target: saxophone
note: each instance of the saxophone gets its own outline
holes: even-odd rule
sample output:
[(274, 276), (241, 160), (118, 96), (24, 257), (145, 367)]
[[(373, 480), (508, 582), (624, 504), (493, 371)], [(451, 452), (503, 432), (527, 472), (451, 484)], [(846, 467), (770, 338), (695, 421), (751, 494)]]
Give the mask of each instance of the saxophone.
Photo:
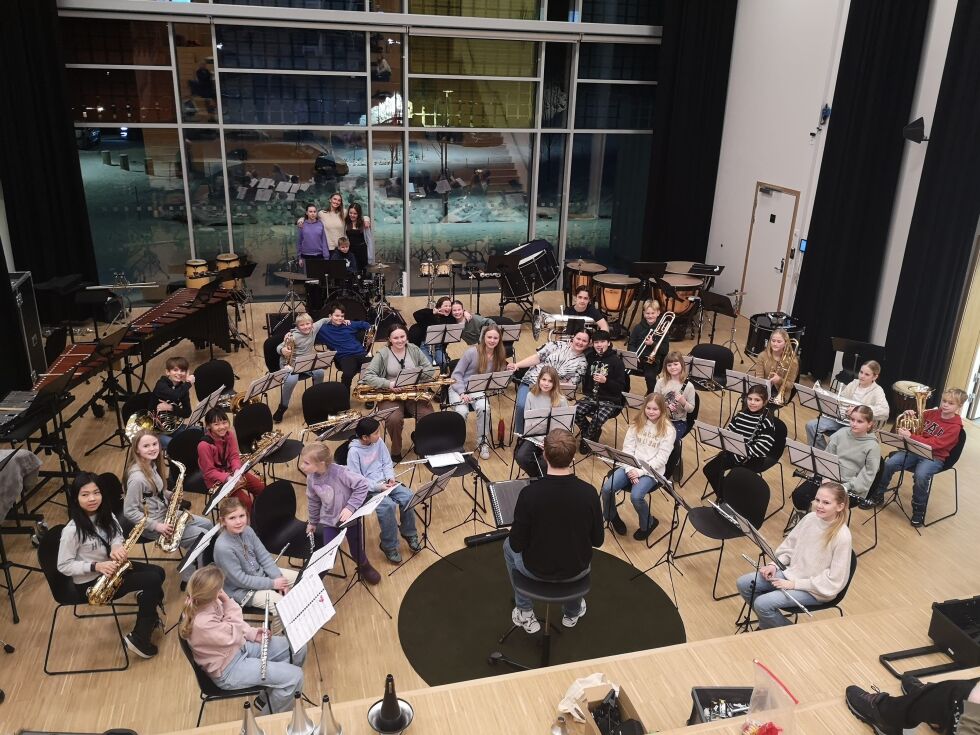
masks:
[(180, 505), (183, 495), (183, 484), (187, 466), (171, 458), (171, 463), (177, 467), (179, 475), (173, 491), (172, 496), (162, 523), (169, 525), (173, 528), (173, 533), (168, 536), (161, 534), (156, 541), (157, 546), (163, 551), (169, 553), (176, 551), (179, 547), (181, 539), (187, 524), (191, 517), (190, 513), (181, 509)]
[[(94, 585), (87, 589), (86, 594), (89, 605), (94, 606), (105, 605), (112, 601), (121, 584), (124, 574), (132, 568), (132, 564), (128, 559), (119, 565), (116, 571), (110, 575), (104, 574), (97, 579)], [(148, 510), (144, 502), (143, 517), (132, 529), (124, 543), (124, 548), (128, 553), (141, 537), (148, 520)]]
[[(252, 452), (247, 454), (240, 454), (241, 466), (249, 465), (253, 464), (260, 453), (273, 444), (281, 439), (282, 435), (281, 431), (264, 432), (256, 441)], [(205, 500), (205, 508), (209, 506), (214, 495), (220, 490), (225, 481), (218, 481), (208, 489)], [(245, 489), (247, 486), (245, 476), (243, 475), (232, 492)]]
[(349, 409), (338, 414), (332, 415), (328, 415), (328, 419), (310, 424), (304, 429), (304, 434), (308, 432), (319, 433), (333, 426), (361, 417), (361, 413), (355, 409)]
[(401, 388), (377, 388), (364, 383), (359, 384), (353, 391), (353, 397), (358, 400), (371, 402), (384, 401), (432, 401), (443, 386), (452, 385), (456, 381), (451, 377), (446, 377)]

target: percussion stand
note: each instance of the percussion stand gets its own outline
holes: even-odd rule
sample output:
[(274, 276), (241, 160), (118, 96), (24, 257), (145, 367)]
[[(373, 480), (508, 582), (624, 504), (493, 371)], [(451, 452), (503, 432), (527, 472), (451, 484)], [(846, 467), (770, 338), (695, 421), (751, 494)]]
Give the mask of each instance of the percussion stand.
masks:
[(729, 347), (733, 353), (739, 355), (739, 364), (744, 364), (744, 359), (742, 353), (735, 342), (737, 316), (740, 311), (743, 296), (745, 292), (737, 290), (728, 295), (734, 297), (734, 303), (731, 307), (730, 315), (723, 310), (718, 311), (724, 315), (731, 316), (732, 322), (729, 340), (723, 343), (722, 346)]
[[(111, 353), (107, 359), (106, 372), (102, 387), (92, 396), (90, 404), (101, 398), (112, 408), (116, 419), (116, 429), (110, 434), (85, 452), (83, 456), (88, 456), (97, 449), (103, 446), (111, 446), (126, 450), (127, 446), (125, 431), (125, 423), (122, 418), (122, 402), (126, 395), (122, 387), (119, 383), (112, 365)], [(119, 445), (111, 444), (114, 439), (119, 439)]]

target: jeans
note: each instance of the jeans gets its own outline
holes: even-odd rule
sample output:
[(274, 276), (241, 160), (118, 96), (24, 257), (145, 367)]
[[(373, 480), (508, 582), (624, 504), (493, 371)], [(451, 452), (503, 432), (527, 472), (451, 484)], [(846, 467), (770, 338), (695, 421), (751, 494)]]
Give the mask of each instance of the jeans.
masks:
[[(754, 571), (740, 577), (737, 581), (737, 587), (740, 594), (746, 603), (753, 600), (753, 609), (757, 614), (759, 622), (759, 629), (765, 629), (790, 625), (791, 621), (780, 611), (782, 607), (798, 609), (793, 601), (788, 597), (784, 591), (776, 589), (770, 581), (764, 579)], [(811, 593), (798, 590), (791, 590), (790, 594), (805, 607), (820, 603)], [(776, 572), (776, 578), (786, 579), (781, 570)], [(754, 601), (752, 595), (753, 583), (756, 589)]]
[(288, 640), (283, 636), (274, 636), (269, 641), (267, 678), (263, 681), (261, 677), (261, 643), (246, 641), (218, 677), (212, 679), (220, 689), (231, 690), (261, 685), (267, 689), (268, 702), (272, 713), (287, 712), (293, 708), (294, 693), (303, 691), (303, 671), (302, 667), (306, 657), (306, 646), (293, 654), (291, 664)]
[[(288, 407), (293, 392), (300, 377), (305, 377), (306, 374), (291, 373), (285, 379), (282, 386), (282, 391), (280, 403), (280, 407)], [(314, 386), (324, 381), (324, 369), (317, 369), (312, 372)]]
[(903, 469), (913, 469), (913, 488), (912, 501), (913, 511), (918, 510), (925, 512), (931, 489), (931, 477), (943, 468), (944, 461), (936, 459), (929, 460), (901, 451), (897, 451), (888, 456), (885, 460), (879, 484), (874, 493), (879, 496), (883, 495), (889, 486), (892, 475), (897, 471)]
[(521, 382), (518, 386), (516, 399), (514, 419), (514, 432), (523, 434), (524, 430), (524, 411), (527, 397), (530, 391), (530, 386)]
[[(380, 528), (380, 544), (382, 549), (389, 550), (398, 548), (398, 531), (404, 537), (417, 536), (416, 521), (416, 515), (414, 509), (405, 511), (407, 505), (413, 497), (412, 491), (403, 485), (398, 483), (387, 498), (375, 509)], [(401, 508), (401, 522), (400, 529), (396, 521), (396, 507)]]
[(444, 346), (420, 344), (419, 348), (423, 355), (433, 364), (441, 366), (445, 365), (448, 361), (447, 355)]
[(488, 419), (487, 402), (486, 398), (478, 398), (473, 400), (468, 404), (460, 403), (460, 394), (450, 387), (449, 392), (450, 403), (458, 403), (453, 409), (464, 418), (465, 421), (471, 409), (476, 413), (477, 431), (477, 444), (482, 444), (489, 430), (488, 423)]
[(676, 436), (676, 440), (679, 441), (685, 436), (688, 430), (687, 419), (675, 420), (670, 420), (675, 430)]
[(825, 449), (827, 445), (826, 433), (832, 434), (846, 425), (829, 416), (820, 416), (819, 419), (815, 419), (806, 423), (806, 432), (809, 444), (819, 449)]
[(642, 475), (634, 485), (631, 481), (625, 469), (617, 468), (611, 477), (607, 477), (602, 486), (601, 497), (604, 519), (611, 520), (618, 516), (615, 500), (615, 491), (629, 489), (632, 503), (638, 517), (640, 531), (647, 530), (650, 515), (647, 497), (656, 487), (656, 481), (651, 476)]
[[(589, 574), (590, 566), (575, 576), (559, 580), (544, 580), (527, 569), (523, 561), (522, 553), (513, 551), (510, 546), (509, 537), (504, 543), (503, 547), (505, 564), (509, 575), (512, 581), (514, 569), (532, 579), (548, 582), (565, 582), (578, 580)], [(563, 604), (563, 613), (569, 617), (575, 617), (580, 614), (584, 598), (579, 598)], [(526, 611), (533, 609), (533, 601), (528, 597), (519, 593), (515, 586), (514, 591), (515, 604), (517, 608)]]

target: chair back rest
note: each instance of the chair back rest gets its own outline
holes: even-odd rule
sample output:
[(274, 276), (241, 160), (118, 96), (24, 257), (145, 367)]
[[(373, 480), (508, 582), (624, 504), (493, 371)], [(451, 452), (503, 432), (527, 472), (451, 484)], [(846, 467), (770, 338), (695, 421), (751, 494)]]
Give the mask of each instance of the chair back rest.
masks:
[(724, 496), (727, 503), (736, 511), (743, 516), (756, 528), (760, 528), (764, 520), (770, 497), (770, 489), (765, 479), (758, 474), (744, 467), (734, 467), (724, 480)]
[(664, 477), (670, 479), (673, 475), (677, 465), (682, 455), (682, 444), (681, 440), (677, 440), (665, 464)]
[(350, 409), (350, 391), (342, 382), (328, 381), (307, 388), (304, 392), (302, 398), (302, 408), (304, 420), (308, 425), (326, 420), (329, 415), (335, 415)]
[(698, 417), (700, 408), (700, 399), (699, 394), (695, 393), (693, 410), (687, 415), (686, 424), (688, 434), (694, 426), (694, 424)]
[(710, 343), (703, 343), (694, 345), (689, 354), (700, 359), (711, 360), (715, 361), (714, 374), (715, 380), (723, 385), (726, 377), (726, 371), (733, 368), (734, 363), (734, 355), (732, 351), (723, 345), (717, 345)]
[(951, 451), (943, 465), (943, 471), (953, 467), (959, 459), (964, 449), (966, 440), (966, 433), (964, 428), (961, 427), (957, 443)]
[(414, 435), (416, 453), (421, 457), (436, 454), (461, 450), (465, 442), (466, 436), (466, 420), (454, 411), (432, 413), (424, 416), (418, 421)]
[(234, 371), (230, 363), (224, 360), (215, 359), (203, 363), (194, 369), (195, 381), (194, 385), (196, 396), (199, 401), (206, 397), (221, 386), (225, 385), (225, 392), (234, 392), (235, 376)]
[(832, 607), (840, 604), (845, 597), (856, 571), (858, 559), (857, 560), (857, 555), (852, 548), (849, 573), (848, 579), (845, 584), (838, 594), (831, 600), (822, 604), (828, 607)]
[(37, 550), (38, 562), (44, 574), (53, 597), (58, 604), (64, 605), (75, 604), (85, 602), (84, 598), (79, 595), (71, 578), (61, 573), (57, 567), (60, 542), (65, 525), (61, 524), (51, 528), (41, 536)]
[(211, 679), (206, 673), (195, 661), (193, 657), (193, 653), (188, 642), (178, 634), (177, 636), (181, 650), (193, 670), (199, 688), (204, 695), (217, 694), (222, 691)]
[(263, 356), (268, 372), (276, 372), (279, 368), (280, 357), (277, 351), (277, 346), (283, 342), (283, 336), (270, 336), (263, 342)]
[(131, 416), (139, 411), (153, 411), (159, 401), (153, 393), (143, 393), (134, 395), (124, 401), (121, 410), (122, 418), (124, 423), (128, 421)]
[(272, 431), (273, 427), (272, 413), (267, 405), (263, 403), (245, 405), (234, 417), (234, 427), (240, 448), (244, 452), (250, 451), (256, 440), (264, 433)]
[(188, 475), (198, 470), (198, 459), (197, 448), (204, 435), (203, 429), (195, 426), (187, 428), (174, 436), (168, 446), (166, 452), (168, 459), (178, 461), (185, 465)]
[(109, 505), (114, 515), (116, 515), (117, 519), (121, 517), (124, 503), (124, 490), (121, 481), (114, 473), (108, 472), (99, 474), (97, 484), (103, 497)]
[(292, 484), (287, 480), (277, 480), (266, 486), (262, 493), (255, 497), (250, 525), (265, 545), (265, 539), (270, 537), (282, 524), (295, 518), (296, 506), (296, 499)]
[(775, 461), (773, 463), (777, 462), (785, 450), (788, 432), (786, 424), (776, 416), (771, 416), (774, 426), (774, 434), (775, 438), (771, 449), (766, 458)]
[(340, 465), (346, 466), (349, 454), (350, 444), (353, 439), (347, 439), (334, 450), (334, 463)]

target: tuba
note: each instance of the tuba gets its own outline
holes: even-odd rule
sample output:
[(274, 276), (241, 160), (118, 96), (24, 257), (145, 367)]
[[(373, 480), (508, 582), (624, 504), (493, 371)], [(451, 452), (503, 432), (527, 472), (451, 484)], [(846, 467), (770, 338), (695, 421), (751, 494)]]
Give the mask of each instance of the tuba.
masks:
[[(132, 567), (132, 563), (128, 560), (119, 565), (116, 571), (110, 575), (102, 574), (86, 592), (88, 604), (92, 606), (105, 605), (112, 601), (120, 586), (124, 575)], [(141, 537), (148, 520), (148, 510), (144, 502), (144, 512), (143, 517), (131, 530), (124, 543), (127, 554)]]
[(171, 459), (171, 463), (177, 467), (179, 475), (173, 490), (172, 496), (162, 523), (172, 526), (173, 530), (172, 534), (168, 536), (161, 534), (156, 541), (157, 546), (164, 552), (171, 553), (179, 548), (181, 539), (187, 524), (191, 517), (190, 513), (181, 509), (180, 504), (183, 497), (183, 485), (186, 472), (186, 466), (178, 461)]
[(920, 384), (911, 388), (916, 404), (916, 409), (914, 414), (909, 412), (904, 413), (896, 419), (895, 426), (896, 429), (905, 429), (914, 434), (919, 434), (922, 432), (924, 425), (923, 415), (925, 410), (926, 402), (932, 394), (933, 390), (927, 386)]

